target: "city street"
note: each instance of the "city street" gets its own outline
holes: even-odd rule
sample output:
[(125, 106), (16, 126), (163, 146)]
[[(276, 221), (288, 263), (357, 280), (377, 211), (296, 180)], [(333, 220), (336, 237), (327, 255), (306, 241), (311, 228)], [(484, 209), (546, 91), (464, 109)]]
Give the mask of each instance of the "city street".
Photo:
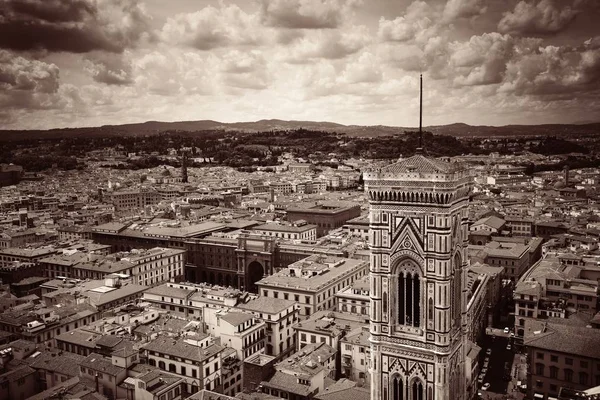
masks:
[[(512, 399), (521, 400), (525, 397), (524, 393), (520, 391), (517, 385), (519, 381), (524, 385), (526, 378), (526, 360), (525, 356), (514, 352), (514, 348), (510, 336), (499, 329), (494, 329), (494, 334), (498, 334), (498, 336), (487, 336), (484, 345), (482, 359), (482, 366), (488, 348), (492, 350), (483, 383), (478, 385), (480, 394), (482, 399), (490, 400), (499, 399)], [(487, 390), (481, 389), (485, 383), (491, 384)], [(510, 342), (511, 349), (507, 351), (507, 346)]]
[(486, 350), (491, 347), (492, 352), (489, 358), (489, 364), (483, 383), (489, 383), (490, 385), (488, 392), (503, 394), (507, 393), (508, 380), (506, 378), (511, 369), (514, 355), (513, 351), (506, 349), (509, 339), (505, 337), (491, 337), (487, 336)]

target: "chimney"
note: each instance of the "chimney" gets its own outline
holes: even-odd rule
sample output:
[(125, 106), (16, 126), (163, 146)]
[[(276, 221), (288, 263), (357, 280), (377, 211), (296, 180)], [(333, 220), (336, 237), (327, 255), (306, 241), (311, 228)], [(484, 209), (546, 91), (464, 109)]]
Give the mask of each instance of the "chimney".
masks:
[(95, 388), (96, 392), (100, 393), (99, 392), (99, 381), (98, 374), (96, 371), (95, 376)]

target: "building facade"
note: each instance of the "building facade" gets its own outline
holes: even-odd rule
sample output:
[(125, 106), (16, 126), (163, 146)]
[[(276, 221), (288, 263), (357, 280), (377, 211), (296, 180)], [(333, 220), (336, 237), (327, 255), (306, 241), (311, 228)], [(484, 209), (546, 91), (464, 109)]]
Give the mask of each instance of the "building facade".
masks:
[(458, 165), (425, 157), (419, 154), (394, 164), (364, 174), (365, 186), (370, 205), (370, 233), (371, 263), (370, 270), (371, 398), (387, 400), (452, 400), (466, 398), (465, 350), (466, 326), (466, 295), (465, 274), (468, 238), (467, 206), (471, 183), (470, 173)]

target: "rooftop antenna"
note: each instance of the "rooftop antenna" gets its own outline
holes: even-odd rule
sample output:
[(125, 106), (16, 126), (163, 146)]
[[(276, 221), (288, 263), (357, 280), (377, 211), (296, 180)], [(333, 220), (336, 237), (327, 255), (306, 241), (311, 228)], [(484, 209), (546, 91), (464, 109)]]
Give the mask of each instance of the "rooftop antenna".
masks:
[(423, 81), (422, 74), (420, 74), (420, 98), (419, 129), (419, 146), (417, 149), (417, 154), (422, 154), (423, 150), (423, 143), (422, 124), (422, 112), (423, 104), (422, 106), (423, 88)]

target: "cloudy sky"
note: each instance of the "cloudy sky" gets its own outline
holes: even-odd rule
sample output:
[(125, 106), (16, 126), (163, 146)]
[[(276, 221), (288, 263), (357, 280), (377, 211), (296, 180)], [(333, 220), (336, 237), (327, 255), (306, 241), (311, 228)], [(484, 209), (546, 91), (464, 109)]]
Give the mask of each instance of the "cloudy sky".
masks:
[(0, 0), (0, 128), (14, 129), (89, 126), (158, 120), (167, 121), (210, 119), (228, 122), (276, 118), (283, 119), (330, 121), (348, 124), (414, 126), (418, 124), (418, 74), (424, 75), (424, 125), (460, 122), (489, 125), (584, 122), (600, 118), (600, 0), (459, 0), (411, 1), (399, 0), (43, 0)]

